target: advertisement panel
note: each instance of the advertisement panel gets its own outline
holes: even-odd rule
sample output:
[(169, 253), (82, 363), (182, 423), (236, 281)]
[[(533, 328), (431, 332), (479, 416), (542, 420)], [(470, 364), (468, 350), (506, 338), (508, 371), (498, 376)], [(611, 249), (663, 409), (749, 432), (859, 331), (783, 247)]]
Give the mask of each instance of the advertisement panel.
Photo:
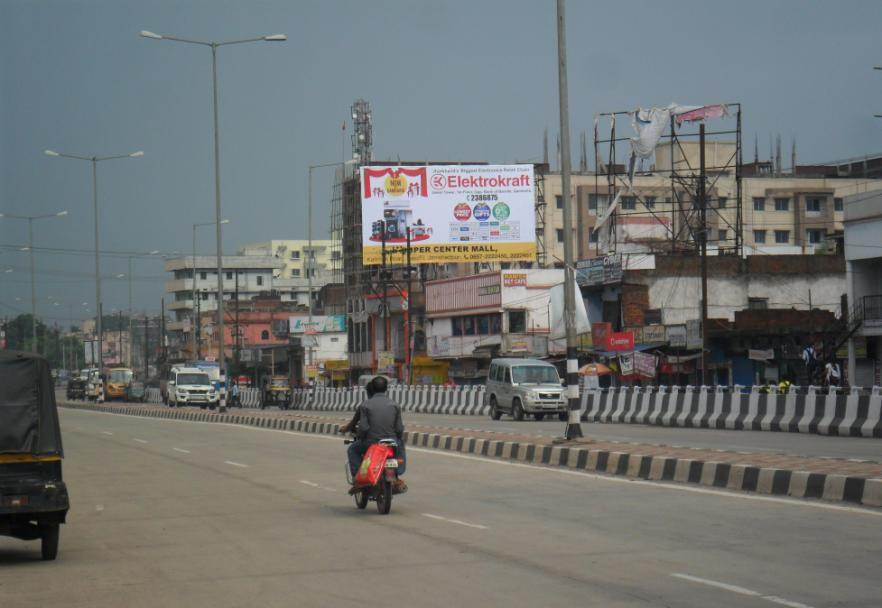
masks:
[(402, 263), (410, 231), (411, 263), (483, 262), (498, 261), (534, 261), (536, 257), (535, 226), (535, 185), (532, 165), (433, 165), (419, 166), (361, 167), (361, 179), (363, 264), (368, 265), (382, 264), (384, 242), (386, 263)]
[(634, 366), (636, 373), (649, 378), (656, 377), (657, 357), (654, 355), (641, 352), (634, 352)]
[(634, 348), (634, 336), (632, 332), (628, 331), (621, 332), (610, 332), (606, 338), (606, 348), (610, 351), (632, 351)]
[(687, 330), (685, 325), (672, 325), (670, 326), (666, 326), (666, 337), (669, 344), (673, 347), (685, 348), (687, 343)]
[(346, 315), (330, 315), (328, 316), (313, 316), (311, 325), (307, 316), (293, 316), (289, 318), (290, 333), (294, 334), (306, 334), (325, 333), (346, 332)]
[(699, 349), (702, 347), (701, 328), (701, 320), (686, 320), (686, 348), (693, 349)]
[(644, 343), (664, 343), (666, 340), (665, 326), (661, 325), (648, 325), (643, 327), (643, 335)]
[(599, 322), (591, 324), (591, 329), (592, 343), (598, 347), (605, 347), (607, 336), (613, 330), (610, 322)]

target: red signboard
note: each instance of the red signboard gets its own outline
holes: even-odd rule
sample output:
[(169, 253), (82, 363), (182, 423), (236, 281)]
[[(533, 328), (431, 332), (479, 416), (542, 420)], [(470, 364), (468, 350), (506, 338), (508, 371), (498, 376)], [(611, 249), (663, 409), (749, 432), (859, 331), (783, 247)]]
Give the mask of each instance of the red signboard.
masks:
[(611, 332), (606, 335), (606, 349), (610, 351), (632, 351), (634, 348), (634, 334), (630, 331), (623, 332)]
[(605, 322), (600, 322), (591, 324), (592, 342), (595, 347), (606, 346), (606, 338), (611, 332), (611, 323)]

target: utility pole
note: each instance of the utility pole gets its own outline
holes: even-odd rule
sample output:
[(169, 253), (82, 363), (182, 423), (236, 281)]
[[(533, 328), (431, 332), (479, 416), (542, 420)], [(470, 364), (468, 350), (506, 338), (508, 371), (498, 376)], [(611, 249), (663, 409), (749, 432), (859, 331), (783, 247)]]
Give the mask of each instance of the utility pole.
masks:
[(132, 311), (133, 307), (132, 286), (132, 257), (128, 256), (128, 296), (129, 300), (128, 313), (128, 357), (127, 359), (129, 368), (133, 368), (134, 357), (133, 350), (133, 330)]
[(201, 347), (202, 343), (201, 328), (201, 294), (197, 294), (196, 307), (196, 319), (194, 331), (195, 331), (196, 343), (196, 360), (201, 360)]
[(573, 274), (574, 260), (572, 224), (571, 167), (570, 132), (569, 125), (566, 41), (565, 0), (557, 0), (557, 30), (558, 52), (560, 127), (560, 151), (562, 182), (562, 192), (564, 204), (563, 214), (565, 271), (564, 290), (564, 314), (566, 337), (568, 420), (565, 432), (565, 439), (571, 440), (583, 437), (580, 420), (580, 410), (579, 387), (575, 318), (575, 283)]
[(121, 366), (123, 365), (122, 340), (122, 329), (123, 325), (122, 320), (123, 311), (119, 309), (118, 314), (118, 351), (117, 355), (118, 361), (118, 365)]
[(381, 314), (383, 334), (383, 350), (388, 352), (388, 342), (387, 319), (388, 312), (387, 301), (387, 290), (386, 275), (387, 271), (386, 262), (386, 249), (387, 227), (386, 221), (384, 218), (383, 225), (381, 256), (381, 287), (382, 291), (381, 298)]
[(705, 140), (705, 125), (703, 121), (700, 125), (699, 137), (700, 151), (698, 193), (700, 214), (700, 234), (701, 290), (702, 294), (701, 301), (701, 324), (700, 328), (701, 336), (701, 385), (708, 385), (707, 353), (708, 293), (707, 277), (708, 273), (707, 248), (708, 233), (707, 218), (706, 175)]
[(234, 356), (235, 372), (239, 374), (240, 354), (240, 334), (239, 311), (240, 307), (239, 302), (239, 271), (238, 268), (235, 272), (235, 325), (234, 348)]
[(165, 325), (165, 317), (164, 298), (161, 298), (160, 332), (160, 355), (162, 359), (163, 365), (167, 360), (166, 344)]
[(413, 384), (413, 356), (414, 354), (413, 343), (414, 345), (412, 316), (413, 312), (412, 303), (412, 277), (411, 254), (411, 227), (407, 225), (407, 243), (406, 256), (407, 278), (407, 340), (405, 346), (407, 354), (408, 384)]
[(149, 378), (149, 316), (145, 313), (144, 324), (144, 378), (145, 384)]

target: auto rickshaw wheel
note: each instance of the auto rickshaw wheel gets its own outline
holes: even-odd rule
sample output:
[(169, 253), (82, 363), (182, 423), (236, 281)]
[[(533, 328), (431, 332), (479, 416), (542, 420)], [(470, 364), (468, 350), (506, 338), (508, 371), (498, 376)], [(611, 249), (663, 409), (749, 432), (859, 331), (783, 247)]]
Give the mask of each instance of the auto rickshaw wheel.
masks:
[(46, 524), (41, 526), (41, 551), (42, 559), (48, 561), (55, 560), (57, 556), (59, 539), (59, 531), (60, 525), (56, 523), (54, 524)]

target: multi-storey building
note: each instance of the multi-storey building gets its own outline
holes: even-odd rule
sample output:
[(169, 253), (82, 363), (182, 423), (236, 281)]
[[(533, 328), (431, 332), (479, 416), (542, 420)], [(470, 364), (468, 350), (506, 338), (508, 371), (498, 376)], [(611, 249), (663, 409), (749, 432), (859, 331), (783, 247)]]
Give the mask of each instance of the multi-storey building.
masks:
[[(185, 256), (167, 260), (166, 271), (173, 273), (173, 279), (166, 283), (167, 302), (166, 307), (173, 317), (166, 327), (169, 338), (169, 359), (191, 358), (195, 355), (194, 351), (197, 314), (217, 311), (217, 258), (213, 256)], [(276, 257), (248, 256), (223, 256), (222, 263), (224, 274), (224, 300), (249, 300), (263, 293), (271, 292), (274, 288), (274, 275), (284, 266)], [(282, 295), (282, 299), (299, 301), (296, 291), (288, 291)], [(309, 302), (303, 290), (303, 305)]]
[(336, 260), (340, 254), (338, 250), (333, 250), (334, 241), (313, 239), (311, 248), (308, 240), (278, 239), (246, 245), (239, 250), (239, 255), (252, 256), (274, 257), (283, 263), (276, 278), (291, 279), (307, 278), (308, 264), (311, 252), (314, 283), (316, 289), (330, 280), (329, 276)]

